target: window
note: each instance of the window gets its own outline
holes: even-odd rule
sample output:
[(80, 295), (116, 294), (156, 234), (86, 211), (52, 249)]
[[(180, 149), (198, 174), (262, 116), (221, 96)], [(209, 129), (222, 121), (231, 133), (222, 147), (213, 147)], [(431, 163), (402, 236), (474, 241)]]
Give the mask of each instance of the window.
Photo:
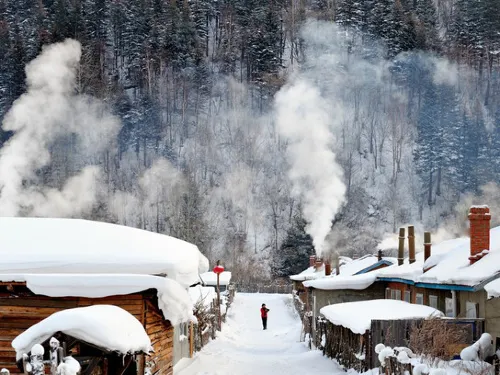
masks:
[(433, 295), (429, 295), (429, 306), (432, 307), (436, 309), (438, 309), (438, 297)]
[(478, 316), (478, 304), (476, 303), (471, 302), (467, 301), (466, 304), (466, 318), (477, 318)]
[(418, 304), (422, 304), (423, 306), (424, 302), (424, 297), (422, 293), (418, 293), (416, 294), (415, 303)]
[(391, 299), (396, 300), (401, 300), (401, 291), (396, 289), (391, 289)]
[(404, 301), (410, 303), (411, 303), (411, 292), (407, 290), (407, 291), (404, 292)]
[(391, 290), (390, 288), (386, 288), (385, 293), (385, 299), (391, 299)]
[(446, 317), (455, 317), (454, 314), (453, 299), (451, 298), (445, 298), (445, 313)]

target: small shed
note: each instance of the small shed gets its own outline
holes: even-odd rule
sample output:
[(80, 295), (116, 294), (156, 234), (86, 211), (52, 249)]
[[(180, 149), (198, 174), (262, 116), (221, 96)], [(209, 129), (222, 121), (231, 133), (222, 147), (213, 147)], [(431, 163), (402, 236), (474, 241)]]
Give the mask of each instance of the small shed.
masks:
[(112, 305), (120, 307), (132, 314), (144, 327), (154, 347), (154, 353), (145, 364), (145, 357), (138, 357), (137, 369), (150, 368), (152, 374), (165, 375), (172, 373), (174, 362), (174, 327), (194, 319), (193, 306), (187, 290), (189, 286), (199, 281), (198, 275), (208, 269), (208, 261), (194, 245), (171, 237), (123, 226), (71, 219), (13, 218), (0, 218), (0, 236), (2, 243), (0, 250), (0, 339), (0, 366), (8, 369), (13, 373), (18, 373), (14, 351), (10, 344), (15, 337), (52, 314), (66, 309), (96, 305)]
[[(420, 320), (432, 317), (443, 317), (441, 312), (428, 306), (411, 304), (403, 301), (389, 300), (371, 300), (366, 301), (343, 303), (326, 306), (319, 310), (322, 316), (319, 320), (317, 337), (321, 337), (323, 353), (329, 357), (335, 359), (342, 365), (363, 372), (377, 366), (374, 348), (377, 343), (372, 334), (372, 322), (381, 320), (388, 321), (399, 321)], [(395, 345), (405, 346), (406, 342), (400, 342)]]
[[(16, 357), (19, 369), (25, 373), (29, 372), (27, 362), (29, 358), (36, 362), (50, 364), (52, 374), (56, 373), (58, 368), (68, 363), (68, 356), (77, 361), (82, 374), (89, 374), (98, 373), (104, 375), (135, 375), (139, 370), (136, 365), (145, 361), (137, 360), (137, 357), (147, 356), (153, 349), (150, 339), (143, 326), (133, 315), (118, 307), (110, 305), (98, 305), (86, 307), (64, 310), (57, 312), (26, 330), (13, 340), (12, 345), (16, 351)], [(30, 363), (32, 369), (34, 364)]]

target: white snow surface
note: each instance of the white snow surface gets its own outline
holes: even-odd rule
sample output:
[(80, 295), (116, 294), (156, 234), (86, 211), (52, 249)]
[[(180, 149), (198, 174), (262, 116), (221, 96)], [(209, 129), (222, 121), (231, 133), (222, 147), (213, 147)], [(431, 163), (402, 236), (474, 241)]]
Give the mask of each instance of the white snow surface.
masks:
[[(374, 255), (366, 255), (362, 257), (354, 260), (347, 257), (340, 257), (339, 276), (348, 276), (353, 275), (368, 267), (373, 265), (378, 262), (378, 257)], [(317, 268), (311, 266), (299, 274), (290, 276), (290, 280), (299, 281), (313, 280), (325, 277), (325, 272), (324, 266)], [(326, 277), (331, 277), (336, 276), (336, 271), (334, 266), (332, 264), (332, 275)], [(384, 257), (383, 259), (391, 262), (395, 262), (395, 258)]]
[[(129, 227), (106, 223), (75, 219), (0, 217), (0, 236), (2, 243), (0, 250), (0, 274), (49, 274), (59, 273), (100, 274), (107, 273), (156, 275), (164, 274), (186, 287), (199, 281), (199, 274), (208, 271), (208, 262), (195, 245), (169, 236)], [(12, 281), (6, 280), (0, 275), (1, 281)]]
[(356, 334), (363, 334), (370, 329), (372, 320), (389, 320), (419, 318), (427, 318), (431, 316), (442, 317), (443, 313), (429, 306), (413, 304), (397, 300), (371, 300), (367, 301), (352, 302), (329, 305), (320, 309), (320, 313), (327, 319), (334, 324), (343, 326), (349, 329)]
[(152, 349), (151, 342), (141, 323), (131, 314), (119, 307), (110, 305), (96, 305), (92, 306), (59, 311), (31, 327), (12, 341), (12, 346), (16, 351), (17, 361), (26, 353), (30, 352), (33, 346), (44, 342), (57, 332), (62, 332), (73, 337), (102, 348), (118, 352), (122, 354), (141, 352), (149, 353)]
[[(292, 295), (266, 294), (252, 294), (238, 293), (228, 311), (227, 319), (216, 339), (208, 343), (200, 352), (195, 354), (194, 358), (181, 361), (175, 366), (174, 371), (176, 375), (244, 375), (266, 374), (279, 375), (302, 375), (306, 374), (325, 375), (338, 375), (346, 373), (334, 361), (324, 356), (317, 350), (310, 351), (300, 339), (301, 333), (301, 322), (293, 308)], [(270, 310), (268, 320), (268, 329), (263, 331), (259, 309), (264, 302)]]
[[(416, 255), (416, 262), (409, 264), (407, 258), (402, 266), (390, 267), (380, 270), (379, 277), (401, 278), (418, 282), (465, 285), (469, 286), (473, 286), (477, 285), (491, 277), (494, 277), (500, 273), (500, 226), (490, 230), (490, 251), (481, 259), (471, 265), (469, 260), (470, 252), (470, 238), (465, 237), (444, 241), (436, 245), (432, 245), (432, 256), (424, 262), (422, 251)], [(500, 284), (494, 282), (486, 285), (492, 296), (500, 295)]]
[[(204, 284), (211, 286), (216, 286), (217, 284), (217, 274), (212, 271), (211, 271), (203, 273), (199, 275)], [(222, 285), (227, 285), (230, 283), (231, 277), (231, 272), (229, 271), (223, 271), (220, 275), (219, 284)]]
[(361, 290), (365, 289), (371, 285), (376, 281), (377, 276), (377, 272), (374, 271), (363, 274), (350, 276), (340, 274), (339, 276), (327, 277), (317, 279), (313, 280), (305, 281), (303, 283), (305, 287), (312, 287), (317, 289), (326, 290), (351, 289), (349, 290)]
[(70, 356), (68, 356), (63, 358), (61, 363), (58, 365), (57, 370), (57, 375), (75, 375), (79, 373), (81, 369), (80, 363), (77, 360)]
[(204, 307), (209, 307), (216, 297), (216, 292), (214, 287), (204, 287), (200, 285), (196, 285), (196, 286), (189, 288), (189, 294), (193, 305), (199, 302), (203, 302)]
[[(333, 275), (302, 282), (304, 286), (324, 290), (336, 290), (340, 289), (361, 290), (365, 289), (375, 282), (378, 274), (383, 268), (356, 275), (359, 272), (377, 263), (378, 261), (378, 257), (373, 255), (367, 255), (357, 259), (353, 260), (340, 268), (339, 275)], [(381, 258), (394, 264), (397, 260), (394, 258), (383, 257), (385, 258)], [(384, 268), (393, 267), (393, 265)]]
[(101, 298), (116, 295), (124, 295), (136, 293), (150, 289), (156, 289), (158, 298), (158, 304), (165, 318), (175, 325), (181, 322), (196, 320), (193, 314), (193, 304), (187, 290), (177, 282), (165, 277), (131, 274), (39, 274), (5, 275), (0, 274), (0, 278), (5, 281), (23, 281), (32, 292), (39, 295), (45, 295), (51, 297), (72, 297)]

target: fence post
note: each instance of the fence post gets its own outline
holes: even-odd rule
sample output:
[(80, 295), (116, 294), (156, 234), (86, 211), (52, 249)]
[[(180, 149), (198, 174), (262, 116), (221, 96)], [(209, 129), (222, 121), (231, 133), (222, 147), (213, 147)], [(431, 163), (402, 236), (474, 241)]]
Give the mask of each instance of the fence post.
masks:
[(51, 371), (51, 375), (57, 375), (57, 368), (60, 362), (61, 358), (58, 358), (60, 343), (56, 338), (52, 337), (49, 342), (50, 350)]
[(43, 360), (44, 350), (43, 346), (39, 344), (35, 344), (32, 348), (31, 350), (30, 363), (31, 371), (28, 371), (33, 375), (44, 375), (44, 365)]

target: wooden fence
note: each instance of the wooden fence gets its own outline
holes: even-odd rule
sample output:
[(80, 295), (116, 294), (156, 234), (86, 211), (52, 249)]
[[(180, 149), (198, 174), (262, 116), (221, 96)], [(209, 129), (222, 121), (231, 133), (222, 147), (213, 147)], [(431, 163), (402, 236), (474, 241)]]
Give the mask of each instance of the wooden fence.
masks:
[[(362, 372), (379, 366), (378, 356), (375, 352), (375, 346), (380, 343), (391, 347), (404, 346), (409, 346), (411, 336), (413, 331), (421, 327), (424, 319), (396, 320), (373, 320), (370, 329), (363, 334), (356, 334), (344, 327), (336, 325), (319, 316), (314, 322), (311, 314), (305, 313), (303, 319), (303, 339), (307, 338), (310, 348), (316, 348), (323, 351), (323, 354), (338, 361), (342, 365)], [(478, 319), (445, 319), (446, 324), (460, 325), (466, 333), (462, 343), (450, 343), (450, 350), (446, 352), (451, 358), (456, 355), (456, 351), (477, 341), (484, 331), (484, 320)]]
[[(201, 305), (195, 306), (195, 315), (199, 322), (193, 326), (193, 339), (194, 343), (193, 348), (194, 351), (200, 351), (211, 339), (215, 339), (216, 335), (216, 331), (221, 329), (218, 322), (218, 315), (219, 311), (217, 305), (216, 300), (213, 300), (209, 307), (205, 307)], [(221, 320), (223, 324), (226, 320), (227, 312), (233, 301), (236, 293), (236, 289), (234, 285), (230, 285), (226, 291), (221, 294), (226, 301), (226, 312), (221, 315)]]

